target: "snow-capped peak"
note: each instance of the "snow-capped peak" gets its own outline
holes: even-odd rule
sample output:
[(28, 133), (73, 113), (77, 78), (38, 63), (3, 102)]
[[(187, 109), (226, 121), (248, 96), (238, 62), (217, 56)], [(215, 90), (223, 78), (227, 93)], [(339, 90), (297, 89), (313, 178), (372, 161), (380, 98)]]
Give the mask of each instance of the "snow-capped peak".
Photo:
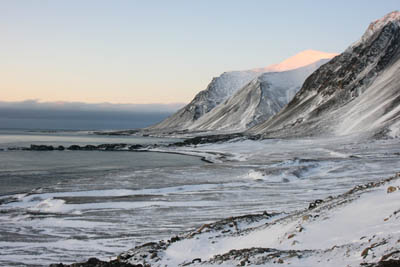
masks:
[(253, 71), (262, 72), (275, 72), (286, 71), (295, 69), (309, 65), (318, 61), (322, 59), (328, 59), (332, 58), (338, 54), (334, 53), (329, 53), (313, 50), (305, 50), (285, 60), (280, 63), (271, 65), (263, 68), (255, 69)]

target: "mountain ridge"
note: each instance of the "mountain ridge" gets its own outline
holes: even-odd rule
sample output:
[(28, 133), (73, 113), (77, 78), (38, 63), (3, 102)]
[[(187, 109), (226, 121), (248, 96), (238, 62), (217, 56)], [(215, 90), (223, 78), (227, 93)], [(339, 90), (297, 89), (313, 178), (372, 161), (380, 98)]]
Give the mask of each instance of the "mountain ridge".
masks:
[(321, 59), (321, 60), (303, 67), (291, 70), (279, 72), (265, 72), (253, 80), (222, 103), (200, 118), (188, 129), (192, 131), (209, 131), (238, 132), (243, 131), (267, 119), (275, 114), (290, 101), (300, 88), (305, 79), (320, 66), (330, 60), (327, 59)]
[[(199, 92), (189, 104), (179, 110), (174, 114), (156, 125), (151, 126), (144, 129), (145, 132), (166, 134), (180, 132), (196, 131), (195, 127), (196, 121), (225, 101), (253, 80), (265, 73), (264, 69), (269, 69), (268, 73), (276, 72), (277, 68), (282, 70), (286, 68), (292, 70), (298, 63), (300, 67), (305, 62), (312, 64), (321, 59), (336, 55), (332, 53), (328, 53), (312, 50), (306, 50), (295, 55), (280, 63), (271, 65), (263, 69), (256, 69), (241, 71), (235, 71), (225, 72), (218, 77), (214, 77), (205, 90)], [(306, 60), (307, 55), (310, 55), (310, 59)]]
[(322, 135), (337, 135), (361, 133), (368, 131), (373, 135), (392, 132), (391, 136), (398, 135), (398, 127), (391, 128), (390, 125), (397, 125), (400, 112), (398, 103), (400, 98), (400, 40), (400, 13), (395, 11), (372, 23), (361, 38), (342, 53), (320, 68), (307, 78), (303, 86), (290, 103), (272, 118), (250, 129), (247, 134), (257, 134), (267, 137), (288, 137)]

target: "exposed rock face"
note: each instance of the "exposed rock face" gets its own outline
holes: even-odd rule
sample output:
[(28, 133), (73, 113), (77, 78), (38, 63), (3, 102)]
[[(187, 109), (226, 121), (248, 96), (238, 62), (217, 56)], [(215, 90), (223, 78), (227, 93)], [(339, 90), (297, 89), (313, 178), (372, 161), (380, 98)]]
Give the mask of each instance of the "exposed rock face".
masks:
[(240, 132), (266, 120), (278, 112), (290, 101), (300, 88), (306, 78), (314, 71), (323, 64), (329, 61), (329, 59), (323, 59), (307, 66), (288, 71), (278, 72), (268, 72), (261, 75), (253, 80), (225, 101), (203, 116), (187, 128), (192, 131), (215, 131)]
[(383, 131), (392, 135), (399, 135), (400, 95), (400, 12), (392, 12), (381, 19), (372, 23), (361, 39), (341, 54), (322, 66), (307, 79), (299, 92), (290, 103), (273, 118), (250, 129), (247, 133), (282, 137), (320, 135), (340, 135), (361, 132), (381, 133)]

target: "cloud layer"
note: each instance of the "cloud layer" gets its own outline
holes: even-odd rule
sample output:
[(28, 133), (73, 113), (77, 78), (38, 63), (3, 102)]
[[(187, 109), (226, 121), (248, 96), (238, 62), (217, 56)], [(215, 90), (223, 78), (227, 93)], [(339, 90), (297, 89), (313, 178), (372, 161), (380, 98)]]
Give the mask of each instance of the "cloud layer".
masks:
[(77, 130), (99, 130), (103, 129), (107, 130), (116, 129), (133, 129), (146, 127), (159, 122), (167, 117), (185, 104), (118, 104), (102, 103), (94, 104), (75, 102), (40, 102), (36, 100), (29, 100), (20, 102), (4, 102), (0, 101), (0, 129), (54, 129)]
[(115, 104), (104, 102), (106, 103), (94, 103), (72, 102), (64, 102), (60, 101), (56, 102), (41, 102), (37, 100), (25, 100), (27, 101), (15, 102), (10, 102), (0, 101), (0, 109), (21, 109), (46, 110), (83, 111), (121, 111), (130, 112), (163, 113), (172, 113), (176, 111), (185, 105), (184, 103), (160, 104), (156, 103), (152, 104)]

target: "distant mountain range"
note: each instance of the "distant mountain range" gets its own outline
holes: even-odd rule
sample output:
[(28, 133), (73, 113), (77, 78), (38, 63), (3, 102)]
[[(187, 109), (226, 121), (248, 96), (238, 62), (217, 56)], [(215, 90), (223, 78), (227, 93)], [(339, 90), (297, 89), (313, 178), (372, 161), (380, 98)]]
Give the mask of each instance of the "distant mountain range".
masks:
[(339, 55), (309, 50), (300, 53), (280, 63), (263, 68), (244, 71), (227, 72), (212, 80), (206, 90), (202, 91), (186, 106), (162, 122), (143, 131), (155, 134), (187, 133), (191, 134), (202, 133), (223, 133), (242, 132), (249, 135), (258, 135), (262, 137), (286, 137), (359, 134), (396, 137), (400, 134), (400, 12), (395, 11), (372, 23), (360, 40), (355, 43)]

